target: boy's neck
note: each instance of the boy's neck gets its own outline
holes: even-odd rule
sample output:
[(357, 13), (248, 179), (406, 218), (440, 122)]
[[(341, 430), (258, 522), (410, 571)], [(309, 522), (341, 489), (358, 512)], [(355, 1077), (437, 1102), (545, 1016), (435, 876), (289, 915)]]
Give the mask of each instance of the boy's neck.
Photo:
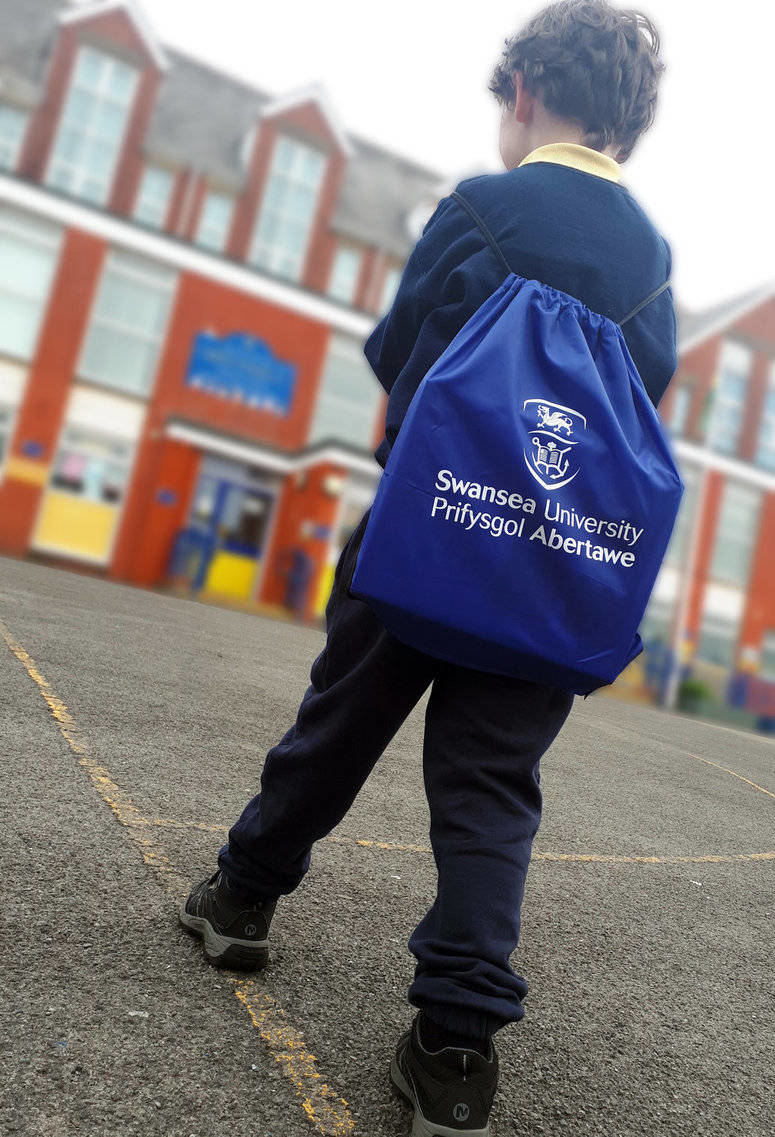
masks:
[(619, 184), (622, 180), (622, 168), (609, 153), (595, 150), (579, 143), (561, 142), (552, 142), (539, 147), (532, 151), (519, 162), (519, 167), (538, 162), (546, 162), (566, 166)]
[[(583, 130), (572, 130), (565, 131), (555, 131), (551, 130), (531, 132), (530, 136), (525, 139), (527, 147), (523, 159), (542, 147), (568, 144), (589, 149), (584, 140), (585, 136)], [(615, 142), (602, 151), (593, 150), (593, 153), (603, 154), (615, 161), (620, 148)]]

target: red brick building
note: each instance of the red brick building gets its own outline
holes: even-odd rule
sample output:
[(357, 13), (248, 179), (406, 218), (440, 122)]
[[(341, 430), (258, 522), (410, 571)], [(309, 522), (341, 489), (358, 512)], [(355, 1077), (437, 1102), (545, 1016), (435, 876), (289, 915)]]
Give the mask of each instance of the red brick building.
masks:
[[(644, 625), (644, 639), (659, 640), (673, 648), (675, 659), (714, 687), (718, 695), (765, 717), (775, 717), (775, 576), (771, 568), (775, 551), (775, 286), (769, 285), (698, 315), (679, 313), (680, 365), (659, 410), (670, 428), (686, 488), (681, 516)], [(680, 670), (675, 668), (666, 695), (671, 702)]]
[[(442, 176), (347, 133), (319, 86), (275, 97), (160, 45), (138, 5), (118, 2), (70, 5), (60, 0), (0, 0), (0, 525), (0, 551), (49, 558), (143, 585), (177, 584), (235, 599), (290, 605), (309, 616), (322, 611), (340, 548), (372, 495), (380, 472), (372, 454), (382, 432), (385, 399), (361, 352), (364, 340), (390, 302), (406, 258), (439, 197), (451, 187)], [(673, 433), (687, 488), (685, 507), (642, 631), (651, 646), (643, 679), (672, 699), (681, 662), (709, 678), (724, 695), (732, 672), (736, 700), (775, 716), (775, 587), (771, 564), (775, 533), (775, 289), (763, 289), (698, 315), (680, 314), (680, 370), (660, 408)], [(647, 673), (660, 651), (667, 664), (655, 679)]]
[(373, 455), (384, 420), (384, 397), (362, 354), (363, 341), (391, 300), (403, 263), (443, 188), (439, 176), (345, 133), (321, 88), (313, 87), (276, 99), (160, 45), (138, 7), (130, 3), (63, 4), (61, 0), (33, 0), (21, 6), (2, 0), (0, 22), (4, 62), (0, 67), (0, 257), (8, 289), (0, 317), (0, 436), (0, 549), (61, 559), (144, 585), (185, 581), (218, 595), (294, 605), (310, 614), (323, 605), (338, 551), (370, 496), (379, 471)]

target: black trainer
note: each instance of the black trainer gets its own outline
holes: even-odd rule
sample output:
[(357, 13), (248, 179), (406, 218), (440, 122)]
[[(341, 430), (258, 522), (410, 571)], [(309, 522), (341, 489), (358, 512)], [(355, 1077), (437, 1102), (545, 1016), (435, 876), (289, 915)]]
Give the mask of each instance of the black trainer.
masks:
[(489, 1056), (485, 1057), (476, 1051), (449, 1047), (435, 1052), (426, 1051), (421, 1044), (418, 1027), (419, 1015), (414, 1018), (411, 1030), (400, 1038), (390, 1069), (391, 1080), (400, 1093), (408, 1100), (415, 1110), (411, 1137), (490, 1137), (489, 1116), (498, 1083), (498, 1059), (493, 1043), (489, 1044)]
[(211, 964), (239, 970), (253, 970), (264, 967), (268, 961), (268, 932), (277, 901), (250, 902), (230, 888), (219, 869), (209, 880), (204, 881), (193, 890), (180, 910), (180, 922), (189, 930), (203, 939), (206, 956)]

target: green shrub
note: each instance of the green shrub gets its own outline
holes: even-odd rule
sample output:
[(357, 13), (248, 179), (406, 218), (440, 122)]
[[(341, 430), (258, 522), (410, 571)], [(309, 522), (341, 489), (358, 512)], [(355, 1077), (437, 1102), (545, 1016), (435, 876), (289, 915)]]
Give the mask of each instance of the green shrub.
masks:
[(688, 677), (680, 684), (678, 695), (678, 703), (679, 709), (688, 710), (696, 710), (704, 703), (714, 703), (716, 699), (714, 692), (706, 683), (696, 678)]

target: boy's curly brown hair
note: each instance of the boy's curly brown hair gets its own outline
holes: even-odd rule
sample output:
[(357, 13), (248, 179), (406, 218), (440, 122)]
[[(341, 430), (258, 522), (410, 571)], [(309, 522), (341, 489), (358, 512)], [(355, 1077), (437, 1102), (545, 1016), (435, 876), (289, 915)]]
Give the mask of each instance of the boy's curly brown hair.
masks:
[(654, 122), (659, 80), (666, 67), (659, 57), (660, 37), (652, 22), (640, 12), (615, 8), (604, 0), (561, 0), (543, 9), (517, 34), (506, 40), (502, 57), (493, 72), (488, 86), (500, 104), (514, 106), (514, 71), (522, 72), (526, 89), (539, 98), (548, 111), (561, 118), (579, 123), (585, 131), (584, 145), (602, 151), (614, 143), (620, 148), (619, 161), (628, 159), (640, 135)]

